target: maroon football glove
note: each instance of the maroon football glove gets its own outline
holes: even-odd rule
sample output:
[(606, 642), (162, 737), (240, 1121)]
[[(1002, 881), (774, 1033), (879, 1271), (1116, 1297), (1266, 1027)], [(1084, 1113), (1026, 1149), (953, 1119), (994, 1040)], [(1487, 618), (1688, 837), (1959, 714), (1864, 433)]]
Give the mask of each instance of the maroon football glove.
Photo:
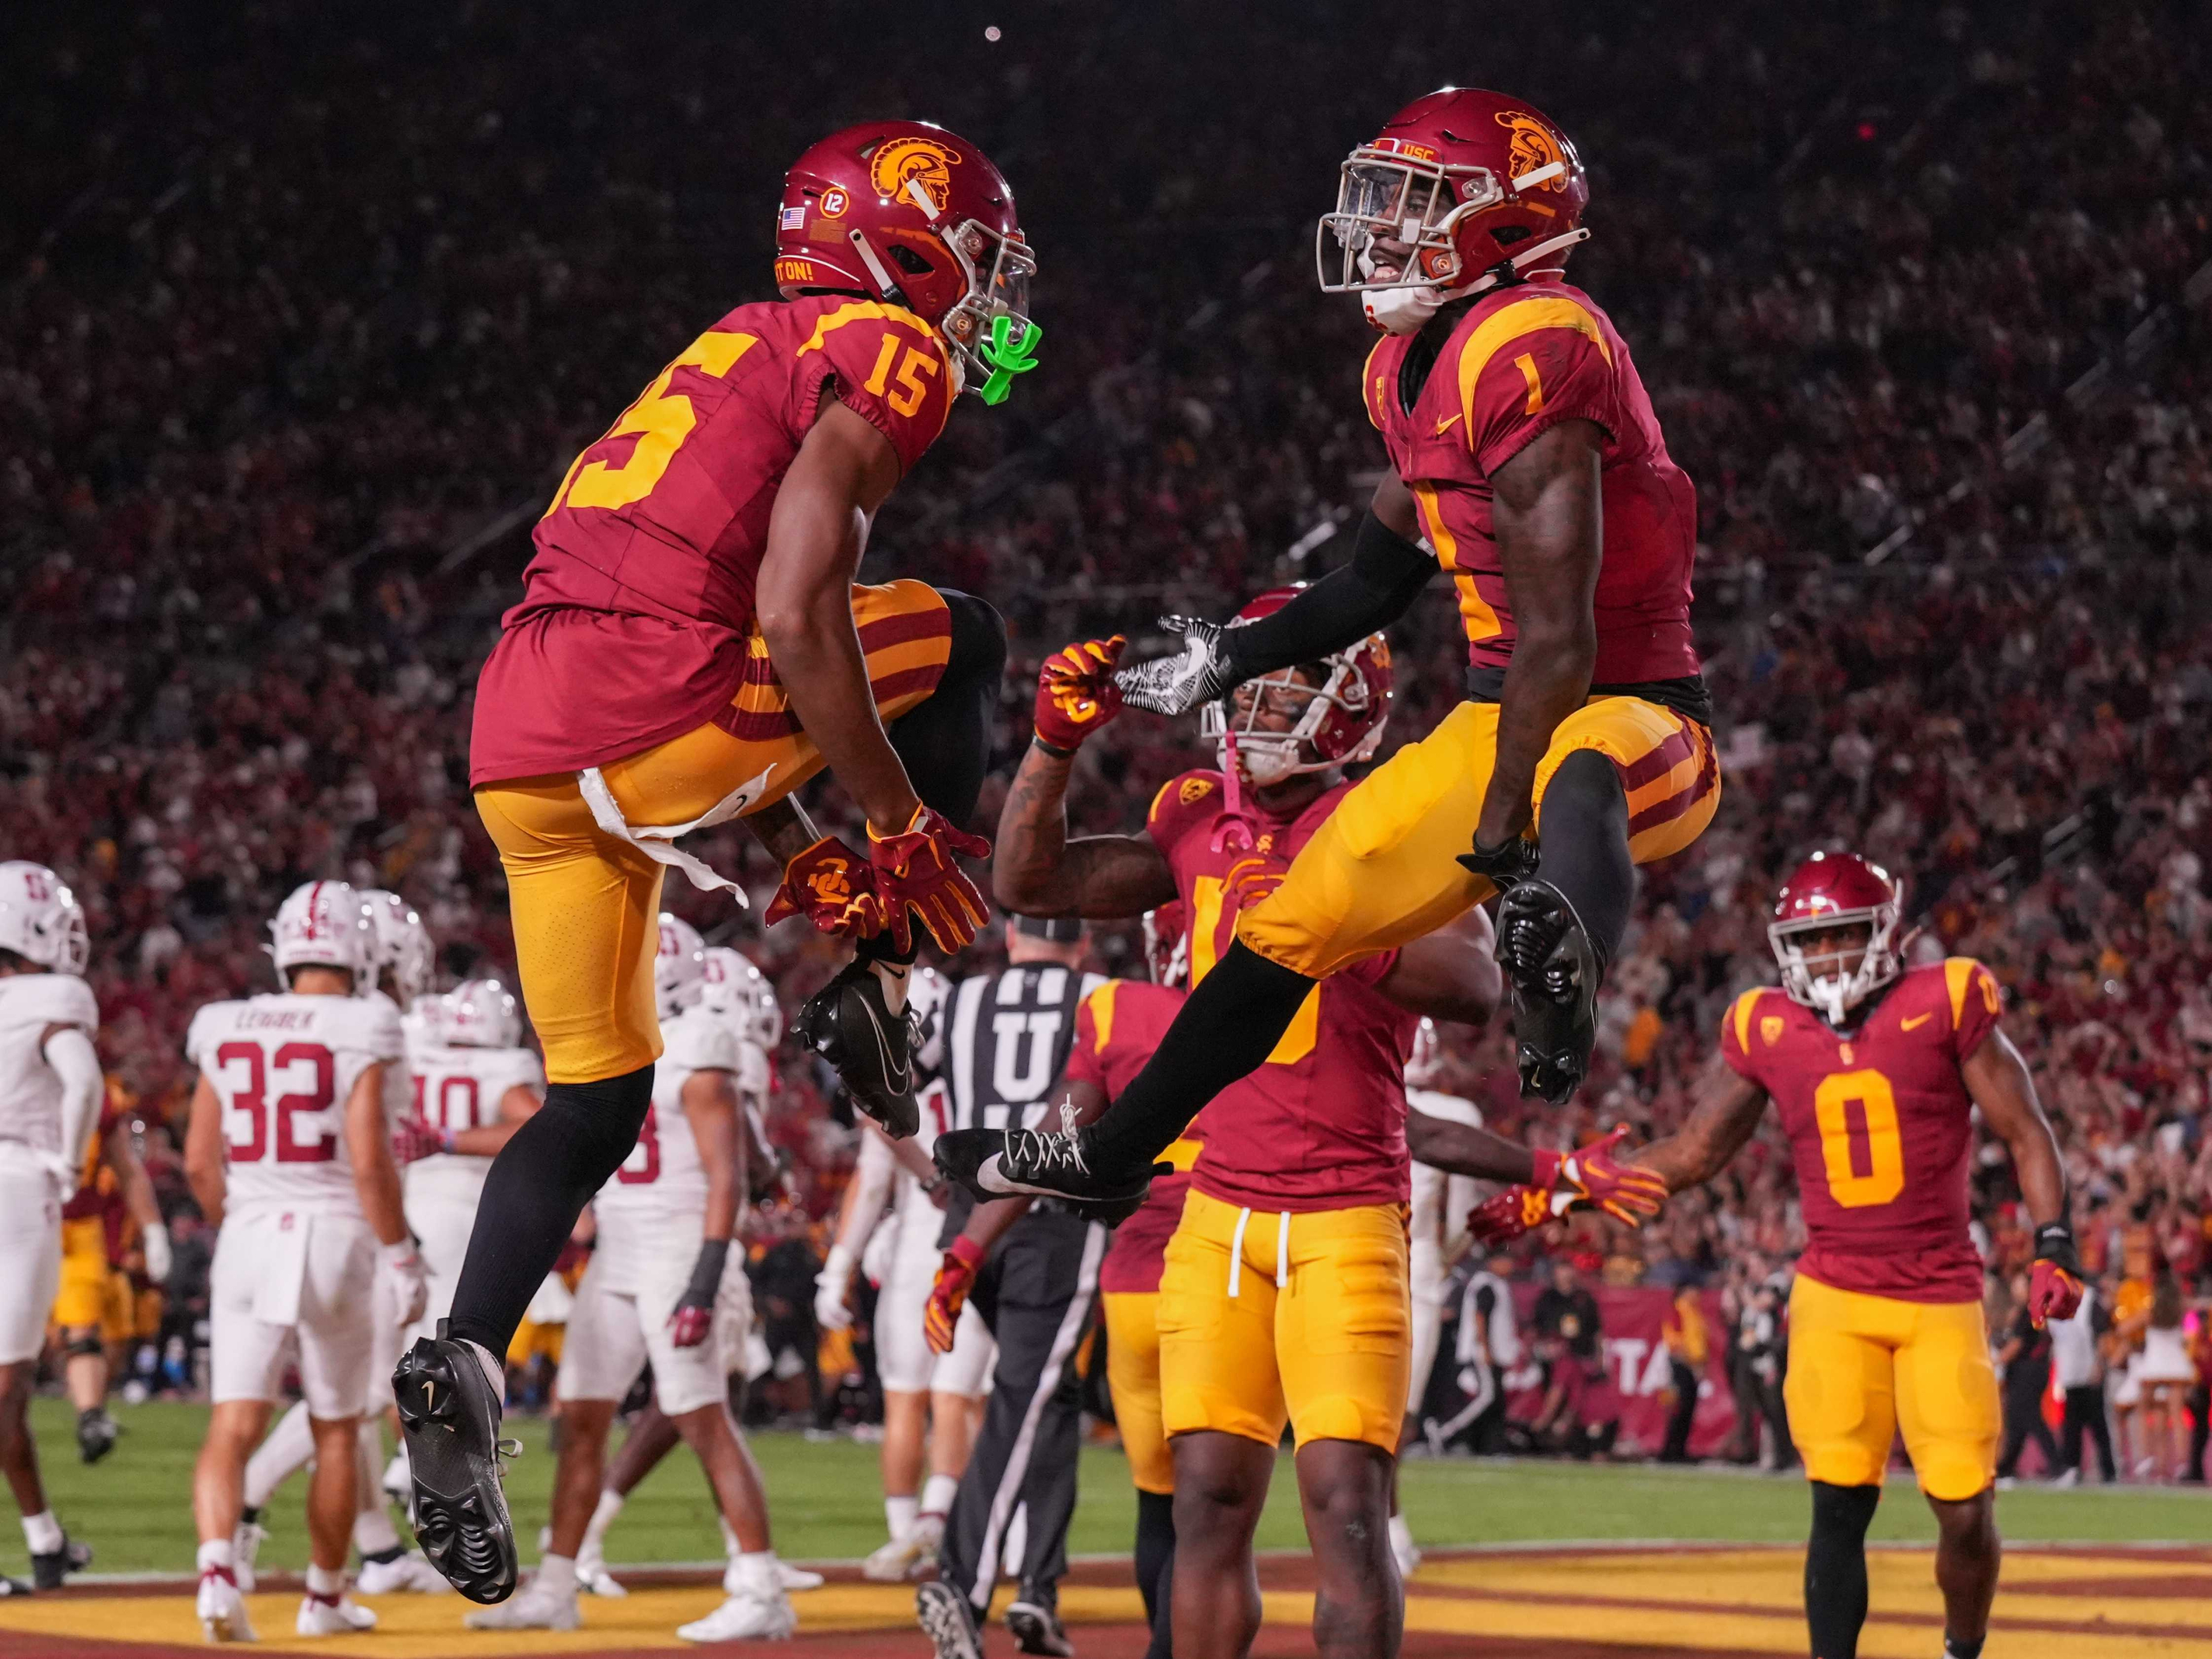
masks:
[(2069, 1225), (2063, 1221), (2046, 1224), (2037, 1229), (2027, 1306), (2033, 1326), (2040, 1329), (2050, 1319), (2067, 1319), (2079, 1310), (2084, 1292), (2076, 1246)]
[(395, 1161), (403, 1166), (450, 1149), (448, 1132), (435, 1128), (420, 1117), (410, 1116), (400, 1119), (393, 1129), (392, 1146)]
[(986, 1253), (981, 1247), (964, 1235), (957, 1236), (944, 1255), (925, 1309), (924, 1327), (926, 1342), (933, 1351), (942, 1356), (953, 1349), (957, 1323)]
[(763, 918), (770, 927), (792, 916), (804, 914), (821, 933), (862, 938), (880, 929), (880, 912), (873, 906), (873, 876), (868, 861), (835, 836), (824, 836), (798, 854), (785, 865), (784, 879)]
[(1126, 644), (1125, 637), (1117, 634), (1108, 639), (1090, 639), (1071, 644), (1047, 658), (1040, 671), (1033, 715), (1035, 739), (1055, 751), (1071, 752), (1114, 718), (1122, 706), (1122, 692), (1112, 677)]
[(1551, 1218), (1552, 1193), (1545, 1187), (1524, 1185), (1510, 1187), (1489, 1198), (1469, 1213), (1466, 1226), (1475, 1243), (1493, 1248), (1511, 1243)]
[(963, 830), (931, 808), (918, 805), (905, 830), (880, 839), (871, 827), (868, 833), (873, 885), (872, 906), (880, 906), (880, 926), (888, 930), (896, 948), (902, 953), (912, 949), (912, 920), (918, 917), (941, 950), (949, 954), (970, 944), (989, 918), (982, 894), (957, 863), (957, 854), (982, 859), (992, 850), (988, 838)]
[(1659, 1213), (1669, 1194), (1662, 1178), (1637, 1166), (1620, 1164), (1614, 1156), (1629, 1130), (1624, 1126), (1567, 1154), (1540, 1149), (1535, 1154), (1535, 1185), (1556, 1190), (1565, 1187), (1577, 1198), (1625, 1224), (1635, 1226)]

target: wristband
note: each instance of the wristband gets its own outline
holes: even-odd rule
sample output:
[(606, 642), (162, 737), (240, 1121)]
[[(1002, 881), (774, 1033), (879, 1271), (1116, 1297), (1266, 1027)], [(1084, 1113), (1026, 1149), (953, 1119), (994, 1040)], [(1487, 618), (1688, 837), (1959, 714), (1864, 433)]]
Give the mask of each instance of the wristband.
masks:
[(731, 1241), (725, 1239), (703, 1239), (680, 1306), (711, 1306), (718, 1296)]
[(2056, 1221), (2037, 1227), (2035, 1236), (2035, 1259), (2047, 1262), (2079, 1279), (2082, 1274), (2076, 1243), (2068, 1222)]
[(1529, 1185), (1541, 1188), (1548, 1188), (1556, 1185), (1563, 1171), (1564, 1155), (1554, 1150), (1539, 1147), (1531, 1149), (1532, 1175)]
[(1041, 736), (1033, 732), (1033, 746), (1055, 759), (1066, 760), (1072, 759), (1077, 751), (1073, 748), (1064, 748), (1048, 742)]

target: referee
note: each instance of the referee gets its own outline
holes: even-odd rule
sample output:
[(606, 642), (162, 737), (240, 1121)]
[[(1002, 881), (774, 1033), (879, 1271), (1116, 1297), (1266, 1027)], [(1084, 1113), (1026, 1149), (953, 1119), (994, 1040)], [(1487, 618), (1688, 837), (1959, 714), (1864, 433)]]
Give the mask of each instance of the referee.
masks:
[[(941, 1240), (949, 1249), (931, 1300), (931, 1318), (957, 1317), (963, 1289), (995, 1335), (998, 1357), (986, 1414), (946, 1523), (937, 1581), (918, 1589), (918, 1615), (940, 1659), (982, 1659), (979, 1621), (988, 1610), (1001, 1561), (1019, 1567), (1018, 1590), (1006, 1619), (1023, 1652), (1058, 1656), (1074, 1653), (1057, 1613), (1057, 1585), (1066, 1571), (1065, 1538), (1074, 1507), (1080, 1432), (1076, 1352), (1091, 1319), (1108, 1230), (1052, 1201), (1001, 1200), (979, 1207), (957, 1189)], [(1089, 947), (1079, 919), (1014, 917), (1007, 924), (1006, 969), (959, 981), (938, 1014), (954, 1128), (993, 1129), (1045, 1123), (1054, 1114), (1082, 1001), (1104, 978), (1080, 970)]]

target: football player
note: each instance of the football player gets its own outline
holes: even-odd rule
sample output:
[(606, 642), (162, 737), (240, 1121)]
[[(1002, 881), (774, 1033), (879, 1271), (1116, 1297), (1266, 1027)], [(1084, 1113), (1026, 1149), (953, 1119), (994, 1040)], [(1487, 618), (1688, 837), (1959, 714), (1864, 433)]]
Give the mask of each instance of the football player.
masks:
[(1946, 1655), (1972, 1659), (1981, 1650), (2000, 1563), (1993, 1489), (2002, 1414), (1983, 1310), (1981, 1260), (1968, 1231), (1974, 1112), (2008, 1149), (2036, 1237), (2029, 1310), (2036, 1325), (2071, 1315), (2082, 1294), (2062, 1160), (2024, 1062), (2000, 1027), (2001, 994), (1986, 967), (1963, 957), (1909, 969), (1902, 965), (1899, 888), (1880, 868), (1848, 853), (1815, 855), (1781, 888), (1769, 932), (1783, 987), (1745, 991), (1724, 1017), (1719, 1050), (1681, 1131), (1632, 1155), (1677, 1192), (1713, 1179), (1752, 1135), (1772, 1101), (1789, 1141), (1808, 1241), (1790, 1294), (1785, 1396), (1789, 1428), (1813, 1488), (1804, 1596), (1815, 1659), (1853, 1659), (1868, 1605), (1864, 1542), (1898, 1430), (1940, 1528), (1936, 1573), (1945, 1600)]
[[(400, 1388), (418, 1514), (450, 1543), (434, 1556), (470, 1597), (493, 1603), (512, 1590), (516, 1559), (493, 1453), (505, 1348), (583, 1205), (631, 1152), (654, 1094), (653, 934), (664, 865), (707, 888), (738, 889), (672, 844), (682, 833), (744, 816), (785, 870), (769, 921), (797, 914), (860, 941), (861, 956), (803, 1011), (803, 1035), (842, 1071), (859, 1106), (899, 1136), (917, 1127), (903, 1004), (916, 920), (946, 950), (966, 944), (986, 919), (982, 897), (957, 861), (988, 848), (964, 829), (989, 760), (988, 723), (1004, 662), (1004, 626), (982, 601), (911, 581), (853, 586), (873, 514), (936, 440), (963, 388), (995, 404), (1035, 359), (1027, 290), (1034, 268), (1006, 181), (982, 150), (940, 127), (877, 120), (836, 133), (805, 151), (788, 173), (778, 219), (777, 301), (740, 306), (689, 344), (571, 467), (534, 531), (536, 554), (479, 682), (470, 760), (476, 804), (507, 872), (522, 992), (546, 1055), (547, 1103), (495, 1163), (446, 1337), (417, 1344)], [(867, 817), (865, 853), (819, 836), (787, 798), (826, 766)]]
[(1346, 649), (1404, 613), (1440, 568), (1452, 574), (1471, 651), (1466, 698), (1433, 731), (1377, 767), (1307, 844), (1280, 887), (1239, 917), (1237, 936), (1144, 1072), (1098, 1122), (1067, 1137), (1008, 1135), (1001, 1147), (938, 1149), (981, 1165), (978, 1191), (1115, 1198), (1141, 1191), (1152, 1161), (1213, 1095), (1262, 1063), (1292, 1029), (1317, 982), (1421, 937), (1501, 891), (1497, 956), (1511, 985), (1522, 1092), (1563, 1102), (1584, 1077), (1594, 1038), (1596, 992), (1628, 921), (1636, 865), (1682, 851), (1713, 817), (1720, 783), (1689, 614), (1696, 510), (1691, 482), (1672, 461), (1626, 345), (1597, 303), (1561, 277), (1590, 194), (1581, 159), (1558, 126), (1522, 101), (1484, 91), (1446, 90), (1416, 100), (1343, 163), (1338, 203), (1316, 232), (1341, 252), (1323, 288), (1359, 294), (1383, 334), (1362, 374), (1363, 397), (1393, 462), (1356, 536), (1353, 560), (1270, 614), (1240, 628), (1173, 617), (1185, 650), (1124, 671), (1121, 683), (1135, 706), (1173, 714), (1214, 702), (1242, 683)]
[(0, 862), (0, 1465), (19, 1510), (33, 1571), (32, 1585), (0, 1577), (0, 1598), (58, 1587), (92, 1559), (89, 1548), (69, 1539), (47, 1503), (29, 1421), (29, 1406), (61, 1268), (61, 1205), (73, 1192), (105, 1097), (105, 1082), (92, 1037), (100, 1023), (98, 1005), (84, 976), (89, 962), (89, 938), (82, 909), (54, 871), (35, 862)]
[[(1296, 1465), (1319, 1573), (1315, 1624), (1346, 1651), (1394, 1652), (1402, 1610), (1387, 1525), (1411, 1349), (1404, 1205), (1409, 1190), (1402, 1063), (1421, 1014), (1481, 1022), (1498, 997), (1499, 976), (1480, 918), (1468, 928), (1441, 928), (1313, 986), (1267, 1060), (1210, 1105), (1176, 1166), (1191, 1181), (1164, 1244), (1154, 1313), (1163, 1456), (1149, 1451), (1146, 1380), (1128, 1377), (1137, 1478), (1159, 1492), (1141, 1505), (1141, 1581), (1169, 1606), (1174, 1651), (1185, 1656), (1243, 1653), (1258, 1626), (1251, 1543), (1286, 1420), (1296, 1433)], [(1000, 820), (994, 889), (1003, 907), (1022, 913), (1125, 917), (1180, 902), (1188, 918), (1190, 974), (1201, 995), (1238, 925), (1355, 791), (1343, 769), (1376, 752), (1392, 692), (1388, 645), (1376, 636), (1243, 686), (1205, 716), (1220, 769), (1185, 772), (1160, 789), (1141, 835), (1068, 838), (1065, 800), (1077, 747), (1121, 706), (1111, 676), (1122, 642), (1088, 640), (1057, 652), (1040, 673), (1034, 729)], [(1114, 991), (1103, 1034), (1093, 993), (1093, 1046), (1106, 1059), (1077, 1110), (1102, 1106), (1121, 1059), (1146, 1064), (1161, 999), (1135, 995), (1125, 1031)], [(972, 1659), (973, 1624), (955, 1630), (956, 1596), (924, 1611), (941, 1659)], [(1139, 1306), (1122, 1303), (1109, 1351), (1142, 1351)], [(1279, 589), (1246, 606), (1238, 624), (1252, 626), (1292, 601)], [(985, 1205), (968, 1226), (970, 1259), (988, 1243), (976, 1234), (1007, 1205)], [(1510, 1149), (1490, 1173), (1511, 1180), (1530, 1160)], [(1135, 1219), (1128, 1245), (1135, 1251), (1153, 1230)], [(1133, 1260), (1130, 1295), (1150, 1276)], [(1160, 1574), (1172, 1548), (1173, 1586)]]
[(137, 1295), (130, 1277), (109, 1247), (111, 1223), (119, 1245), (127, 1243), (130, 1226), (137, 1229), (147, 1281), (157, 1286), (166, 1281), (171, 1263), (171, 1247), (156, 1198), (131, 1138), (129, 1108), (103, 1091), (104, 1102), (76, 1189), (62, 1210), (62, 1268), (53, 1315), (66, 1357), (66, 1388), (78, 1412), (77, 1436), (81, 1461), (95, 1464), (113, 1448), (119, 1429), (105, 1406), (111, 1373), (110, 1344), (126, 1344), (137, 1330)]
[[(949, 1123), (950, 1099), (943, 1079), (932, 1077), (920, 1090), (921, 1130), (910, 1140), (893, 1141), (872, 1127), (866, 1131), (835, 1239), (817, 1281), (816, 1316), (823, 1329), (846, 1328), (854, 1317), (847, 1302), (854, 1271), (866, 1260), (887, 1208), (889, 1231), (871, 1329), (885, 1408), (881, 1470), (888, 1539), (862, 1563), (862, 1577), (881, 1582), (904, 1582), (934, 1561), (983, 1402), (989, 1395), (996, 1344), (978, 1311), (962, 1312), (950, 1351), (939, 1355), (925, 1338), (925, 1313), (937, 1272), (947, 1184), (928, 1158), (929, 1147)], [(918, 969), (912, 1004), (928, 1033), (915, 1054), (919, 1072), (940, 1071), (944, 1035), (937, 1024), (949, 988), (941, 975)]]
[(741, 1544), (723, 1584), (728, 1598), (720, 1608), (677, 1631), (690, 1642), (788, 1637), (796, 1624), (772, 1549), (759, 1471), (729, 1414), (726, 1393), (751, 1327), (751, 1303), (742, 1252), (730, 1249), (746, 1183), (747, 1140), (736, 1086), (741, 1045), (732, 1020), (700, 1004), (704, 947), (696, 931), (672, 915), (661, 915), (655, 967), (656, 999), (669, 1046), (638, 1144), (594, 1200), (597, 1246), (576, 1291), (558, 1374), (563, 1427), (549, 1546), (528, 1587), (507, 1603), (468, 1616), (471, 1630), (575, 1629), (579, 1624), (577, 1559), (601, 1490), (605, 1442), (615, 1411), (650, 1363), (656, 1402), (703, 1465), (722, 1517)]
[[(272, 957), (285, 989), (200, 1008), (187, 1035), (187, 1053), (199, 1071), (186, 1137), (185, 1169), (204, 1214), (219, 1230), (210, 1274), (210, 1421), (194, 1478), (200, 1575), (197, 1611), (208, 1641), (254, 1640), (235, 1570), (245, 1467), (294, 1362), (308, 1411), (316, 1465), (307, 1503), (311, 1562), (295, 1628), (301, 1636), (338, 1635), (373, 1628), (376, 1617), (348, 1599), (343, 1569), (356, 1518), (361, 1421), (368, 1404), (376, 1320), (408, 1323), (419, 1315), (427, 1290), (423, 1265), (408, 1233), (391, 1141), (396, 1116), (386, 1083), (405, 1058), (397, 1008), (373, 992), (378, 957), (372, 916), (358, 892), (341, 881), (311, 881), (288, 896), (272, 925)], [(377, 1298), (380, 1274), (399, 1288), (392, 1303)]]

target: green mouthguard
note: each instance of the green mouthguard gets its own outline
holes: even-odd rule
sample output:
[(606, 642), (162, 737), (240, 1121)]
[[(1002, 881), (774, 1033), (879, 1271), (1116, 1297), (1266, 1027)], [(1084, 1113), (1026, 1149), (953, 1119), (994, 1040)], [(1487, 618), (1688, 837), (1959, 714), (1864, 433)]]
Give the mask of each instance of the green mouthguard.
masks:
[(989, 338), (976, 347), (976, 355), (992, 372), (977, 393), (985, 404), (995, 405), (1006, 400), (1014, 378), (1036, 368), (1035, 351), (1041, 338), (1041, 327), (1033, 321), (1027, 322), (1019, 339), (1014, 337), (1014, 319), (1001, 314), (992, 320)]

